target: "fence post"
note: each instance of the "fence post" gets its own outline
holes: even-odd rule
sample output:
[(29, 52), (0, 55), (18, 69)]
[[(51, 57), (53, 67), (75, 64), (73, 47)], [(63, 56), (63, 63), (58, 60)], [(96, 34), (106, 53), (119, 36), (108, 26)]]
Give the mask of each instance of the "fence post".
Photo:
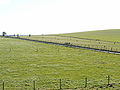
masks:
[(108, 86), (110, 83), (110, 76), (108, 74)]
[(87, 76), (85, 79), (85, 89), (87, 86)]
[(4, 80), (3, 82), (3, 90), (4, 90)]
[(62, 89), (62, 80), (60, 78), (60, 90)]
[(113, 50), (111, 46), (111, 52)]
[(33, 81), (33, 90), (35, 90), (35, 81)]

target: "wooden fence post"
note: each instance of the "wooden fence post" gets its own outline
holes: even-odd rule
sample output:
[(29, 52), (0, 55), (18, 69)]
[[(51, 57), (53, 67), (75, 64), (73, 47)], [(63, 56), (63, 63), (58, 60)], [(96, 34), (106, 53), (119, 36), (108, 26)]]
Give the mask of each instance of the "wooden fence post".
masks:
[(85, 79), (85, 89), (87, 86), (87, 76)]
[(5, 90), (4, 87), (4, 80), (3, 83), (3, 90)]
[(60, 90), (62, 89), (62, 80), (60, 78)]
[(113, 50), (112, 46), (110, 50), (112, 51)]
[(108, 86), (110, 83), (110, 76), (108, 74)]
[(36, 86), (35, 88), (35, 81), (33, 81), (33, 90), (35, 90)]

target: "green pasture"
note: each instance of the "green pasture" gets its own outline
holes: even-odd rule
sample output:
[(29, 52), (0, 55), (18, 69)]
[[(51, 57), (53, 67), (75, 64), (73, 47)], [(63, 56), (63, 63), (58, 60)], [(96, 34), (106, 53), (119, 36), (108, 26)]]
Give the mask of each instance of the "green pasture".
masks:
[[(70, 87), (84, 87), (84, 78), (87, 77), (89, 81), (89, 85), (88, 86), (100, 85), (107, 84), (107, 75), (110, 75), (112, 78), (111, 83), (119, 83), (120, 74), (119, 69), (120, 71), (120, 56), (118, 55), (111, 54), (82, 49), (70, 48), (61, 46), (51, 45), (40, 43), (33, 42), (21, 40), (4, 38), (0, 38), (0, 77), (1, 82), (4, 81), (7, 83), (5, 85), (10, 87), (10, 85), (14, 86), (18, 84), (20, 84), (27, 88), (29, 86), (25, 86), (25, 82), (29, 82), (31, 87), (32, 83), (33, 79), (34, 80), (38, 81), (37, 86), (43, 85), (42, 81), (43, 83), (44, 81), (46, 88), (51, 87), (49, 83), (46, 83), (48, 81), (54, 81), (54, 79), (58, 80), (60, 79), (64, 80), (62, 82), (66, 82), (65, 80), (71, 80), (71, 84), (67, 85)], [(57, 81), (58, 83), (58, 87), (59, 85), (59, 81)], [(62, 85), (64, 86), (62, 87), (68, 87), (66, 86)]]
[(84, 38), (95, 39), (104, 40), (116, 42), (120, 42), (120, 29), (109, 29), (107, 30), (103, 30), (93, 31), (83, 32), (69, 33), (64, 34), (60, 34), (58, 35), (65, 36), (71, 36), (75, 37)]
[(73, 45), (76, 45), (86, 47), (101, 49), (109, 50), (113, 51), (117, 51), (120, 52), (120, 44), (119, 40), (120, 36), (120, 30), (105, 30), (101, 31), (96, 31), (86, 32), (74, 33), (66, 34), (50, 35), (34, 35), (30, 37), (28, 36), (21, 36), (19, 37), (35, 40), (46, 41), (50, 42), (65, 43), (69, 43)]
[[(91, 90), (89, 89), (95, 90), (99, 87), (105, 88), (105, 90), (115, 90), (120, 88), (120, 55), (111, 54), (107, 53), (90, 50), (74, 48), (71, 48), (62, 46), (52, 45), (35, 42), (16, 39), (12, 39), (8, 38), (0, 37), (0, 89), (4, 88), (3, 87), (3, 82), (5, 82), (5, 89), (8, 90), (32, 90), (34, 86), (33, 87), (34, 83), (35, 80), (36, 89), (39, 90), (47, 89), (48, 90), (54, 89), (59, 89), (60, 87), (60, 79), (62, 84), (62, 88), (65, 90), (69, 88), (73, 90), (77, 89), (78, 90), (83, 90), (82, 88), (85, 86), (85, 79), (87, 76), (87, 85), (88, 89), (84, 89), (87, 90)], [(117, 46), (117, 48), (120, 48), (119, 43), (105, 42), (92, 41), (81, 39), (71, 38), (52, 35), (51, 36), (47, 35), (41, 35), (36, 36), (30, 36), (32, 37), (24, 36), (19, 36), (22, 37), (37, 40), (41, 40), (46, 41), (63, 43), (70, 42), (70, 44), (81, 45), (90, 43), (91, 46), (102, 44), (106, 45)], [(107, 76), (110, 75), (110, 83), (115, 87), (107, 88), (106, 87), (107, 82), (108, 84), (108, 80)], [(112, 41), (116, 41), (120, 39), (118, 38), (108, 39), (103, 36), (105, 38), (102, 40)], [(82, 38), (84, 37), (82, 37), (78, 35), (78, 37)], [(87, 36), (86, 34), (86, 38), (91, 38)], [(103, 39), (99, 37), (98, 37), (97, 39)], [(106, 37), (109, 36), (106, 33)], [(114, 36), (115, 31), (112, 35)], [(102, 46), (98, 46), (99, 48)], [(78, 42), (75, 41), (78, 40)], [(118, 31), (120, 30), (115, 30)], [(104, 31), (107, 32), (109, 31)]]

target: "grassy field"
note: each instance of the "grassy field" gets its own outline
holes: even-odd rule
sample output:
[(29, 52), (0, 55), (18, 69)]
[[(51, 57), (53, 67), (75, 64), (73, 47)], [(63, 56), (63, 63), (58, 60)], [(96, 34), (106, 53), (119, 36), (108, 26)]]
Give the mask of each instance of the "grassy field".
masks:
[(113, 51), (117, 51), (120, 52), (120, 44), (119, 40), (120, 36), (119, 37), (120, 31), (120, 30), (106, 30), (102, 31), (96, 31), (86, 32), (74, 33), (66, 34), (50, 35), (34, 35), (30, 37), (26, 36), (21, 36), (21, 37), (34, 40), (46, 41), (50, 42), (65, 43), (69, 43), (73, 45), (76, 45), (86, 47), (101, 49), (109, 50)]
[(109, 30), (104, 30), (94, 31), (82, 32), (72, 33), (64, 34), (60, 34), (58, 35), (65, 36), (70, 36), (82, 38), (86, 38), (95, 39), (104, 40), (116, 42), (120, 42), (120, 29), (111, 29)]
[[(0, 86), (2, 89), (2, 83), (4, 79), (6, 87), (11, 87), (11, 89), (9, 88), (10, 89), (5, 88), (8, 90), (31, 90), (32, 87), (33, 89), (33, 83), (32, 85), (33, 80), (36, 80), (36, 88), (54, 88), (52, 87), (58, 88), (59, 86), (59, 79), (62, 79), (62, 88), (67, 88), (65, 87), (73, 88), (77, 88), (84, 87), (84, 78), (87, 77), (88, 79), (88, 87), (94, 86), (98, 86), (102, 85), (107, 84), (107, 75), (110, 75), (111, 77), (110, 83), (113, 83), (118, 85), (114, 85), (115, 89), (120, 88), (119, 81), (120, 83), (120, 55), (108, 54), (109, 53), (98, 52), (90, 50), (81, 49), (65, 47), (61, 46), (51, 45), (40, 43), (21, 40), (5, 38), (0, 37), (0, 42), (0, 79), (1, 83)], [(15, 87), (18, 89), (13, 89)], [(57, 84), (54, 82), (58, 82)], [(113, 88), (110, 90), (114, 90)], [(30, 37), (31, 38), (34, 36)], [(66, 80), (71, 80), (69, 81)]]

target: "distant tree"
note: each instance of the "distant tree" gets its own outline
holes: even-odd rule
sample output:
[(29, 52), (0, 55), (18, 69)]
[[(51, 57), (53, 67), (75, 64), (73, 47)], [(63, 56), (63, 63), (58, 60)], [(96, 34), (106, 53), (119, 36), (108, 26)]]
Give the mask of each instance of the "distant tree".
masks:
[(16, 34), (12, 35), (15, 36), (15, 35)]
[(31, 34), (29, 34), (29, 37), (31, 37)]
[(7, 33), (6, 32), (2, 32), (2, 36), (5, 36)]
[(19, 38), (19, 34), (17, 34), (18, 39)]

